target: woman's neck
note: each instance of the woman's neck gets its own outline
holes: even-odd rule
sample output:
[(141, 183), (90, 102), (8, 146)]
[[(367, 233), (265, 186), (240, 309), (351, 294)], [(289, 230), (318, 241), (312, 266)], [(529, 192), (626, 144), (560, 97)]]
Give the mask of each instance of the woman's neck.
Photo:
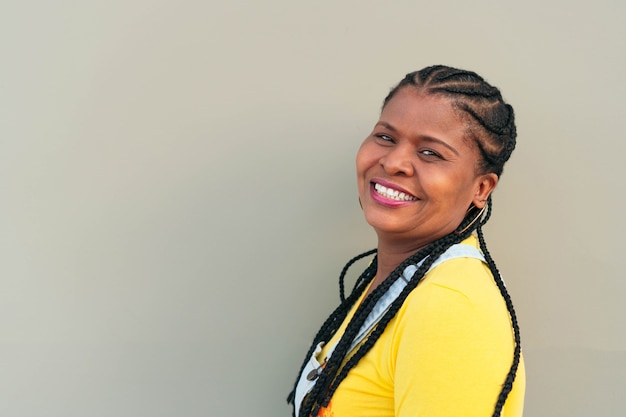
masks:
[(367, 292), (366, 296), (368, 295), (379, 285), (405, 260), (417, 252), (426, 245), (417, 247), (413, 244), (399, 244), (395, 241), (394, 244), (389, 244), (379, 239), (377, 254), (377, 269), (376, 274)]

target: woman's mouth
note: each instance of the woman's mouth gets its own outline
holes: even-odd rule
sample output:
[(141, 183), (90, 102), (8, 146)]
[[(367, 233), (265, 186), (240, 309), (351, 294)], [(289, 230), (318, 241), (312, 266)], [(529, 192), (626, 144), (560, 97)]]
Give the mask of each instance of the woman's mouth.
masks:
[(380, 184), (373, 181), (373, 188), (377, 194), (385, 198), (393, 200), (402, 202), (415, 201), (418, 199), (411, 195)]

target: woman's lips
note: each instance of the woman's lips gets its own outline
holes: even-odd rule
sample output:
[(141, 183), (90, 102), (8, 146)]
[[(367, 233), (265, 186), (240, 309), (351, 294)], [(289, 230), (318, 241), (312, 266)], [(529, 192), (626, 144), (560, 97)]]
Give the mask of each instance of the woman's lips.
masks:
[(406, 205), (418, 200), (418, 199), (407, 191), (384, 181), (377, 180), (370, 183), (370, 189), (372, 198), (376, 201), (384, 205), (394, 207)]

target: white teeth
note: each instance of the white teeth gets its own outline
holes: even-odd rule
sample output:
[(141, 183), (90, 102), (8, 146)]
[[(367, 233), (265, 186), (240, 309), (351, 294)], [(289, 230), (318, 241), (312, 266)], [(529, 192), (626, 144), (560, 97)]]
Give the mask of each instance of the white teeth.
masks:
[(387, 198), (400, 201), (411, 201), (418, 200), (414, 197), (398, 191), (391, 189), (377, 183), (375, 182), (374, 187), (377, 193)]

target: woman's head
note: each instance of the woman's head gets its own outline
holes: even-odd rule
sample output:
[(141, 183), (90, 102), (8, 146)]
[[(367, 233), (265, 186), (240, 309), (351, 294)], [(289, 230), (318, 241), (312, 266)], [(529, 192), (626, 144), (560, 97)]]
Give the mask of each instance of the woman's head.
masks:
[(412, 251), (454, 231), (462, 221), (471, 205), (482, 208), (499, 178), (493, 173), (482, 173), (478, 168), (481, 157), (478, 148), (466, 138), (467, 122), (451, 104), (448, 99), (404, 87), (397, 92), (384, 108), (370, 135), (365, 139), (358, 152), (356, 161), (359, 195), (366, 220), (377, 232), (379, 236), (392, 238), (394, 243), (406, 243), (408, 251)]
[(476, 73), (440, 65), (432, 66), (407, 74), (403, 80), (391, 90), (384, 101), (383, 108), (401, 89), (408, 88), (418, 90), (428, 95), (435, 95), (447, 98), (451, 103), (466, 119), (468, 123), (467, 129), (468, 138), (475, 142), (481, 153), (480, 169), (484, 172), (493, 172), (500, 177), (504, 164), (508, 160), (516, 145), (516, 128), (513, 108), (509, 104), (505, 103), (499, 90), (488, 83)]
[(384, 233), (420, 247), (454, 231), (462, 222), (471, 206), (482, 210), (496, 185), (503, 166), (515, 145), (515, 130), (512, 108), (503, 102), (500, 92), (474, 73), (438, 66), (409, 74), (392, 90), (385, 100), (381, 115), (372, 132), (364, 141), (357, 155), (357, 175), (360, 200), (367, 220), (379, 234)]

